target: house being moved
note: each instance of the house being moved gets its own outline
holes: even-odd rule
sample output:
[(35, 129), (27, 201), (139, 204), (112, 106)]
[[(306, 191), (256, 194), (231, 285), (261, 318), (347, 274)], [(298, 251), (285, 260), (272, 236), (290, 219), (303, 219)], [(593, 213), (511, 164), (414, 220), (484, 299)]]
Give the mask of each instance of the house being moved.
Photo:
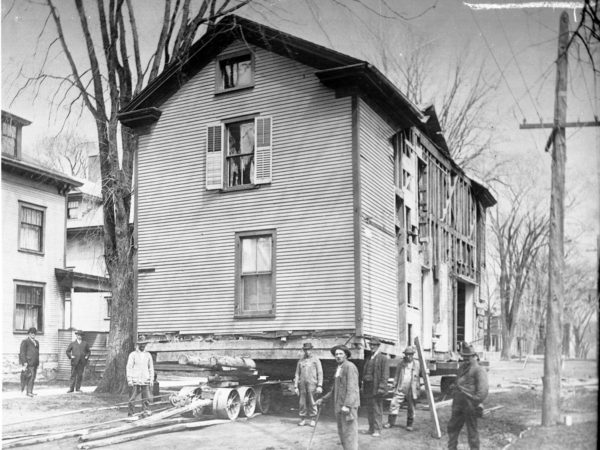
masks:
[(162, 360), (172, 360), (177, 352), (250, 356), (259, 362), (296, 360), (303, 340), (311, 340), (321, 358), (332, 358), (328, 351), (333, 344), (348, 343), (355, 359), (363, 359), (365, 346), (375, 336), (387, 344), (387, 352), (397, 354), (417, 336), (428, 355), (456, 350), (461, 340), (483, 344), (483, 312), (479, 287), (485, 265), (485, 210), (496, 202), (486, 187), (470, 178), (452, 160), (433, 109), (419, 110), (373, 65), (237, 16), (228, 16), (193, 46), (185, 64), (167, 69), (120, 112), (120, 120), (140, 137), (136, 177), (137, 332), (157, 341), (147, 347)]

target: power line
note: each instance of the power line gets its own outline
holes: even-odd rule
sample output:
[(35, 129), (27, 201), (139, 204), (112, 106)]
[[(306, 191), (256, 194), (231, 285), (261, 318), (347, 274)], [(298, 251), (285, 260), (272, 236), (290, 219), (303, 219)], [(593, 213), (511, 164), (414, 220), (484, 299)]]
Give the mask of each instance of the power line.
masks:
[[(513, 48), (507, 35), (503, 24), (501, 20), (498, 20), (504, 36), (514, 60), (522, 81), (526, 89), (526, 93), (529, 97), (535, 110), (537, 115), (541, 123), (542, 118), (537, 107), (536, 103), (531, 94), (530, 89), (524, 76), (519, 63), (514, 52)], [(497, 19), (499, 19), (498, 13), (496, 12)]]
[(472, 9), (470, 9), (471, 14), (476, 25), (479, 30), (482, 37), (501, 75), (517, 107), (521, 113), (523, 118), (525, 118), (525, 115), (522, 109), (503, 72), (498, 61), (497, 60), (485, 35), (478, 22), (474, 13)]

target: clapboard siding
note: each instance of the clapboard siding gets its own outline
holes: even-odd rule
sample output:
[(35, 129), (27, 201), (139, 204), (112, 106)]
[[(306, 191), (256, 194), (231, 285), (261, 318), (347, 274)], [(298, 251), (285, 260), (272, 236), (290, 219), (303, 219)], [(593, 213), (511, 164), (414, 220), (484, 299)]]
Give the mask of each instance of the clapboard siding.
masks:
[[(138, 274), (138, 328), (139, 332), (178, 331), (185, 333), (253, 332), (286, 329), (354, 329), (354, 269), (351, 136), (351, 110), (349, 98), (336, 99), (334, 92), (320, 84), (312, 68), (257, 48), (255, 52), (255, 86), (251, 89), (214, 96), (215, 65), (211, 62), (161, 106), (162, 117), (140, 141), (138, 176), (138, 268), (152, 268), (155, 272)], [(272, 116), (272, 183), (253, 190), (230, 192), (206, 191), (205, 186), (205, 154), (206, 124), (249, 114)], [(276, 317), (272, 319), (234, 319), (234, 261), (236, 232), (276, 229)], [(229, 49), (234, 49), (245, 44), (233, 44)]]
[(398, 336), (398, 305), (396, 293), (397, 274), (394, 217), (395, 200), (393, 176), (393, 149), (389, 140), (394, 131), (362, 99), (359, 103), (360, 131), (359, 142), (360, 147), (361, 205), (362, 212), (361, 229), (361, 271), (363, 315), (363, 334), (396, 340)]
[[(65, 266), (65, 228), (66, 208), (65, 197), (57, 193), (57, 188), (2, 172), (2, 213), (3, 247), (3, 295), (2, 336), (3, 354), (14, 354), (19, 352), (19, 344), (26, 335), (13, 333), (14, 322), (15, 280), (44, 283), (44, 330), (37, 337), (40, 343), (40, 353), (45, 354), (55, 354), (58, 350), (58, 328), (62, 327), (63, 313), (62, 299), (54, 270)], [(31, 254), (18, 251), (19, 221), (19, 201), (45, 207), (44, 255)]]

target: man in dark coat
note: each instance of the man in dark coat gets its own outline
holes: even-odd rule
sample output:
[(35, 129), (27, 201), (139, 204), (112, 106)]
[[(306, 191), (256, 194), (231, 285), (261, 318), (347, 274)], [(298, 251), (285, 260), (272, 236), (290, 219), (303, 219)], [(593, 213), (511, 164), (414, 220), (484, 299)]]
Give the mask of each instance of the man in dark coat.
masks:
[(363, 372), (363, 390), (364, 396), (367, 401), (367, 407), (369, 428), (367, 432), (374, 437), (378, 437), (382, 428), (383, 416), (383, 403), (384, 397), (387, 393), (387, 386), (389, 375), (388, 357), (380, 351), (380, 341), (375, 338), (370, 341), (371, 357), (365, 364)]
[(88, 343), (83, 340), (83, 333), (79, 330), (75, 331), (76, 340), (70, 343), (66, 351), (66, 355), (70, 359), (72, 367), (70, 381), (70, 387), (67, 393), (77, 392), (81, 392), (80, 388), (82, 382), (85, 365), (86, 365), (91, 353)]
[(456, 385), (454, 392), (451, 417), (447, 427), (449, 437), (448, 450), (456, 450), (461, 429), (466, 422), (468, 439), (470, 449), (480, 449), (480, 444), (479, 435), (477, 427), (477, 418), (481, 416), (481, 404), (488, 395), (488, 380), (486, 370), (478, 364), (478, 357), (471, 345), (465, 344), (462, 349), (461, 354), (463, 361), (460, 366), (458, 371)]
[(337, 364), (333, 389), (327, 394), (316, 402), (318, 406), (333, 397), (334, 401), (334, 411), (336, 416), (338, 433), (344, 450), (358, 450), (358, 408), (360, 405), (360, 392), (358, 370), (354, 364), (347, 360), (351, 355), (350, 349), (343, 345), (336, 345), (330, 351), (335, 357)]
[(39, 342), (35, 339), (37, 334), (37, 330), (35, 327), (31, 327), (28, 331), (28, 337), (21, 342), (19, 357), (19, 362), (22, 366), (23, 375), (22, 380), (22, 391), (26, 385), (27, 390), (27, 396), (32, 397), (37, 394), (33, 394), (33, 388), (39, 364)]

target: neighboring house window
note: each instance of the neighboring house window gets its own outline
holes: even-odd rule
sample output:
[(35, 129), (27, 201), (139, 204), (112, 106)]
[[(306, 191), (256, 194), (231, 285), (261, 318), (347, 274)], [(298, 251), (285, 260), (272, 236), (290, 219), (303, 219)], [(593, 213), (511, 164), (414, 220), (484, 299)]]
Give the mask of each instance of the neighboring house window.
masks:
[(68, 201), (68, 218), (71, 219), (78, 219), (79, 217), (79, 210), (80, 202), (77, 200), (71, 200), (73, 201)]
[(272, 117), (256, 117), (208, 125), (206, 139), (206, 189), (212, 189), (249, 188), (259, 184), (271, 183), (272, 135)]
[(274, 316), (275, 312), (275, 230), (269, 230), (262, 232), (252, 232), (236, 233), (236, 316), (240, 317), (269, 316)]
[(23, 251), (27, 251), (39, 253), (43, 253), (44, 237), (44, 215), (45, 209), (41, 207), (20, 203), (20, 219), (19, 242), (19, 249)]
[(412, 306), (412, 285), (411, 283), (407, 283), (407, 304), (411, 306)]
[(9, 119), (2, 119), (2, 153), (14, 157), (18, 157), (17, 136), (17, 126)]
[(105, 297), (105, 304), (106, 306), (105, 317), (107, 320), (111, 318), (111, 311), (112, 301), (112, 297)]
[(413, 341), (413, 326), (412, 324), (408, 324), (407, 336), (408, 340), (407, 345), (411, 346)]
[(223, 56), (217, 59), (217, 92), (221, 92), (254, 86), (254, 59), (252, 53), (242, 52), (244, 53), (232, 54)]
[(44, 288), (43, 284), (39, 284), (24, 282), (16, 282), (15, 287), (16, 297), (15, 302), (14, 331), (26, 331), (31, 327), (36, 327), (39, 333), (43, 331), (43, 316)]

